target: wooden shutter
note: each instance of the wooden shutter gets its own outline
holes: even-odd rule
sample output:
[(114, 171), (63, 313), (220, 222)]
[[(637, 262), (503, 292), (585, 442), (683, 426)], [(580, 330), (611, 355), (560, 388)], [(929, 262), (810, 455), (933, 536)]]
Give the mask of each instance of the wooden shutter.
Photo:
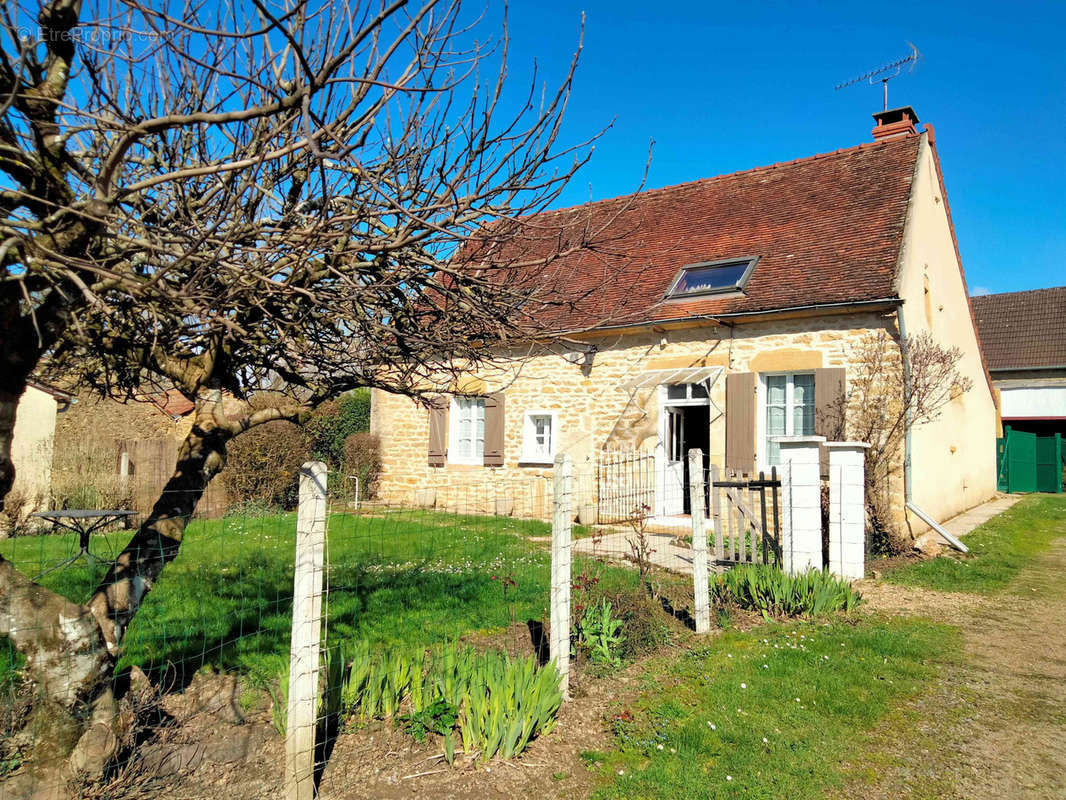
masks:
[(428, 401), (429, 411), (428, 464), (432, 467), (441, 467), (445, 466), (447, 455), (448, 427), (448, 414), (449, 402), (447, 398), (437, 397)]
[[(829, 441), (844, 439), (843, 420), (846, 372), (844, 368), (822, 368), (815, 370), (815, 434), (826, 436)], [(823, 446), (820, 450), (820, 464), (822, 476), (828, 477), (828, 450)]]
[(844, 410), (843, 404), (845, 392), (845, 368), (823, 368), (815, 370), (815, 434), (825, 436), (831, 440), (838, 440), (844, 437), (842, 414)]
[(482, 463), (486, 466), (503, 466), (504, 460), (505, 423), (504, 418), (504, 397), (502, 393), (485, 396), (484, 420), (485, 424), (484, 459)]
[(726, 378), (726, 468), (751, 474), (755, 471), (756, 404), (755, 389), (755, 373), (730, 373)]

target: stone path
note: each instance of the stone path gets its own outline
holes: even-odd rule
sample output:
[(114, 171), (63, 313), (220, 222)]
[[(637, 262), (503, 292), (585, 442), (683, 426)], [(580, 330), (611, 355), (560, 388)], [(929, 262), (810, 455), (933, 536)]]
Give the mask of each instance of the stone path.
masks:
[(1008, 509), (1025, 496), (1020, 494), (998, 495), (994, 499), (967, 511), (943, 523), (942, 526), (951, 534), (959, 538), (964, 536), (985, 522)]
[[(573, 551), (578, 554), (592, 556), (621, 563), (631, 564), (632, 544), (638, 536), (632, 531), (612, 531), (601, 536), (584, 538), (573, 542)], [(670, 543), (676, 538), (674, 534), (647, 533), (651, 551), (648, 559), (656, 566), (681, 574), (692, 575), (692, 549)], [(683, 528), (678, 528), (678, 535), (683, 535), (688, 532)]]
[[(636, 535), (632, 530), (613, 528), (605, 530), (602, 536), (584, 538), (574, 542), (573, 549), (577, 554), (594, 556), (617, 562), (629, 563)], [(653, 551), (649, 558), (654, 565), (684, 575), (692, 575), (692, 549), (672, 544), (676, 536), (688, 535), (691, 530), (683, 526), (678, 526), (675, 533), (647, 533)], [(943, 524), (950, 534), (961, 537), (1013, 505), (1021, 499), (1022, 495), (1003, 495), (953, 518)], [(713, 523), (708, 519), (707, 524), (708, 537), (713, 540)], [(715, 569), (713, 562), (710, 568)]]

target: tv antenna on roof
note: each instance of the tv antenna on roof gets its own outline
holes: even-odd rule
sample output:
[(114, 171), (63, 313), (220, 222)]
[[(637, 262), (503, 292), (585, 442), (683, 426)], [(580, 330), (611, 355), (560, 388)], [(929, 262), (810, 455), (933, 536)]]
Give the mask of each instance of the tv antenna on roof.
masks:
[(877, 79), (882, 82), (884, 110), (888, 111), (888, 81), (900, 75), (906, 66), (908, 72), (912, 72), (922, 58), (921, 54), (912, 43), (906, 42), (911, 49), (911, 53), (904, 57), (850, 80), (835, 86), (835, 91), (858, 83), (868, 81), (872, 86)]

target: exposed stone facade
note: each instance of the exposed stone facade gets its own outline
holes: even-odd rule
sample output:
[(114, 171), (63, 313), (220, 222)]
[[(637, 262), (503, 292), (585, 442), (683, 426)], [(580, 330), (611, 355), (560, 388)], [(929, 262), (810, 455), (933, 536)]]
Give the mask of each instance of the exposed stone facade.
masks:
[[(884, 303), (880, 308), (803, 317), (774, 314), (729, 325), (697, 322), (725, 312), (744, 312), (720, 297), (698, 306), (660, 304), (643, 319), (687, 320), (676, 326), (585, 338), (598, 348), (590, 369), (576, 356), (534, 354), (512, 369), (476, 376), (458, 388), (469, 393), (503, 392), (505, 397), (505, 465), (495, 468), (450, 464), (432, 469), (427, 462), (429, 413), (407, 399), (374, 391), (371, 428), (382, 438), (381, 498), (396, 504), (434, 501), (438, 506), (549, 517), (551, 468), (520, 466), (524, 415), (531, 410), (555, 411), (559, 448), (572, 454), (584, 499), (593, 496), (596, 456), (604, 446), (660, 450), (663, 413), (658, 388), (627, 390), (623, 384), (643, 371), (693, 366), (723, 367), (710, 389), (709, 462), (723, 466), (725, 454), (726, 375), (734, 373), (808, 372), (825, 368), (844, 368), (847, 385), (861, 367), (855, 355), (863, 338), (888, 330), (898, 358), (900, 336), (927, 333), (941, 346), (959, 349), (958, 371), (973, 387), (952, 397), (936, 419), (911, 429), (912, 502), (939, 522), (987, 500), (995, 491), (996, 404), (980, 352), (931, 132), (922, 133), (906, 175), (894, 168), (879, 179), (884, 185), (872, 194), (858, 193), (853, 201), (867, 216), (865, 224), (845, 224), (835, 233), (842, 238), (824, 261), (792, 271), (787, 251), (778, 265), (760, 263), (744, 293), (722, 297), (747, 302), (755, 295), (760, 274), (777, 274), (774, 292), (804, 288), (803, 296), (774, 295), (779, 305), (756, 307), (755, 311), (855, 302)], [(851, 236), (870, 232), (870, 213), (889, 188), (908, 187), (904, 220), (875, 241)], [(890, 514), (914, 536), (927, 526), (905, 510), (902, 451), (883, 491), (889, 498)], [(746, 211), (743, 252), (775, 253), (790, 230), (777, 230), (769, 242)], [(871, 275), (870, 258), (892, 252), (892, 288), (862, 282)], [(705, 231), (688, 231), (686, 238), (671, 228), (671, 234), (689, 245)], [(843, 281), (840, 270), (864, 265)], [(686, 223), (699, 217), (689, 213), (674, 223)], [(804, 237), (816, 237), (811, 228), (800, 226)]]
[[(589, 502), (594, 492), (594, 469), (598, 452), (606, 446), (654, 452), (660, 443), (659, 393), (656, 388), (627, 389), (622, 385), (646, 371), (704, 366), (724, 368), (710, 389), (709, 459), (724, 467), (725, 447), (725, 376), (732, 372), (806, 371), (828, 367), (844, 367), (850, 379), (855, 348), (864, 337), (885, 330), (897, 337), (894, 317), (876, 313), (849, 314), (759, 322), (733, 326), (705, 326), (659, 332), (652, 331), (588, 338), (598, 349), (589, 370), (559, 354), (540, 354), (492, 374), (481, 374), (476, 384), (485, 392), (503, 391), (505, 399), (505, 464), (498, 468), (452, 464), (434, 469), (427, 463), (429, 412), (409, 399), (375, 390), (372, 395), (371, 429), (381, 437), (382, 471), (377, 491), (384, 502), (406, 505), (423, 503), (431, 498), (423, 490), (430, 490), (437, 507), (480, 512), (508, 511), (545, 518), (550, 515), (552, 469), (542, 466), (524, 466), (520, 463), (525, 414), (536, 409), (556, 412), (558, 450), (572, 454), (582, 502)], [(902, 505), (902, 483), (894, 488)]]

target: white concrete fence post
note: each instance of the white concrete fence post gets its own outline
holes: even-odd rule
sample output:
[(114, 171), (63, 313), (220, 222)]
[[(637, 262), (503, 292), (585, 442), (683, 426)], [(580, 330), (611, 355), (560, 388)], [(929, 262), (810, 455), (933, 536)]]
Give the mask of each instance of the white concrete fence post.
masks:
[(689, 491), (692, 526), (693, 576), (694, 589), (695, 627), (697, 634), (710, 633), (710, 621), (705, 501), (705, 491), (706, 481), (703, 463), (703, 452), (699, 449), (691, 449), (689, 453)]
[(326, 496), (327, 468), (323, 462), (306, 462), (300, 470), (291, 639), (286, 738), (286, 800), (311, 800), (314, 796), (314, 749), (316, 728), (322, 618), (322, 595), (326, 533)]
[(829, 568), (834, 575), (847, 579), (862, 579), (865, 574), (865, 500), (864, 489), (865, 451), (870, 445), (862, 442), (828, 442), (825, 446), (829, 453), (830, 491), (829, 524)]
[(825, 442), (825, 437), (819, 436), (774, 437), (780, 448), (782, 489), (782, 569), (792, 575), (811, 569), (822, 569), (821, 479), (820, 474), (819, 445)]
[(554, 461), (554, 488), (552, 536), (550, 605), (549, 654), (559, 673), (560, 685), (564, 698), (568, 698), (570, 653), (571, 612), (570, 605), (571, 571), (571, 545), (574, 499), (573, 463), (570, 454), (559, 454)]

